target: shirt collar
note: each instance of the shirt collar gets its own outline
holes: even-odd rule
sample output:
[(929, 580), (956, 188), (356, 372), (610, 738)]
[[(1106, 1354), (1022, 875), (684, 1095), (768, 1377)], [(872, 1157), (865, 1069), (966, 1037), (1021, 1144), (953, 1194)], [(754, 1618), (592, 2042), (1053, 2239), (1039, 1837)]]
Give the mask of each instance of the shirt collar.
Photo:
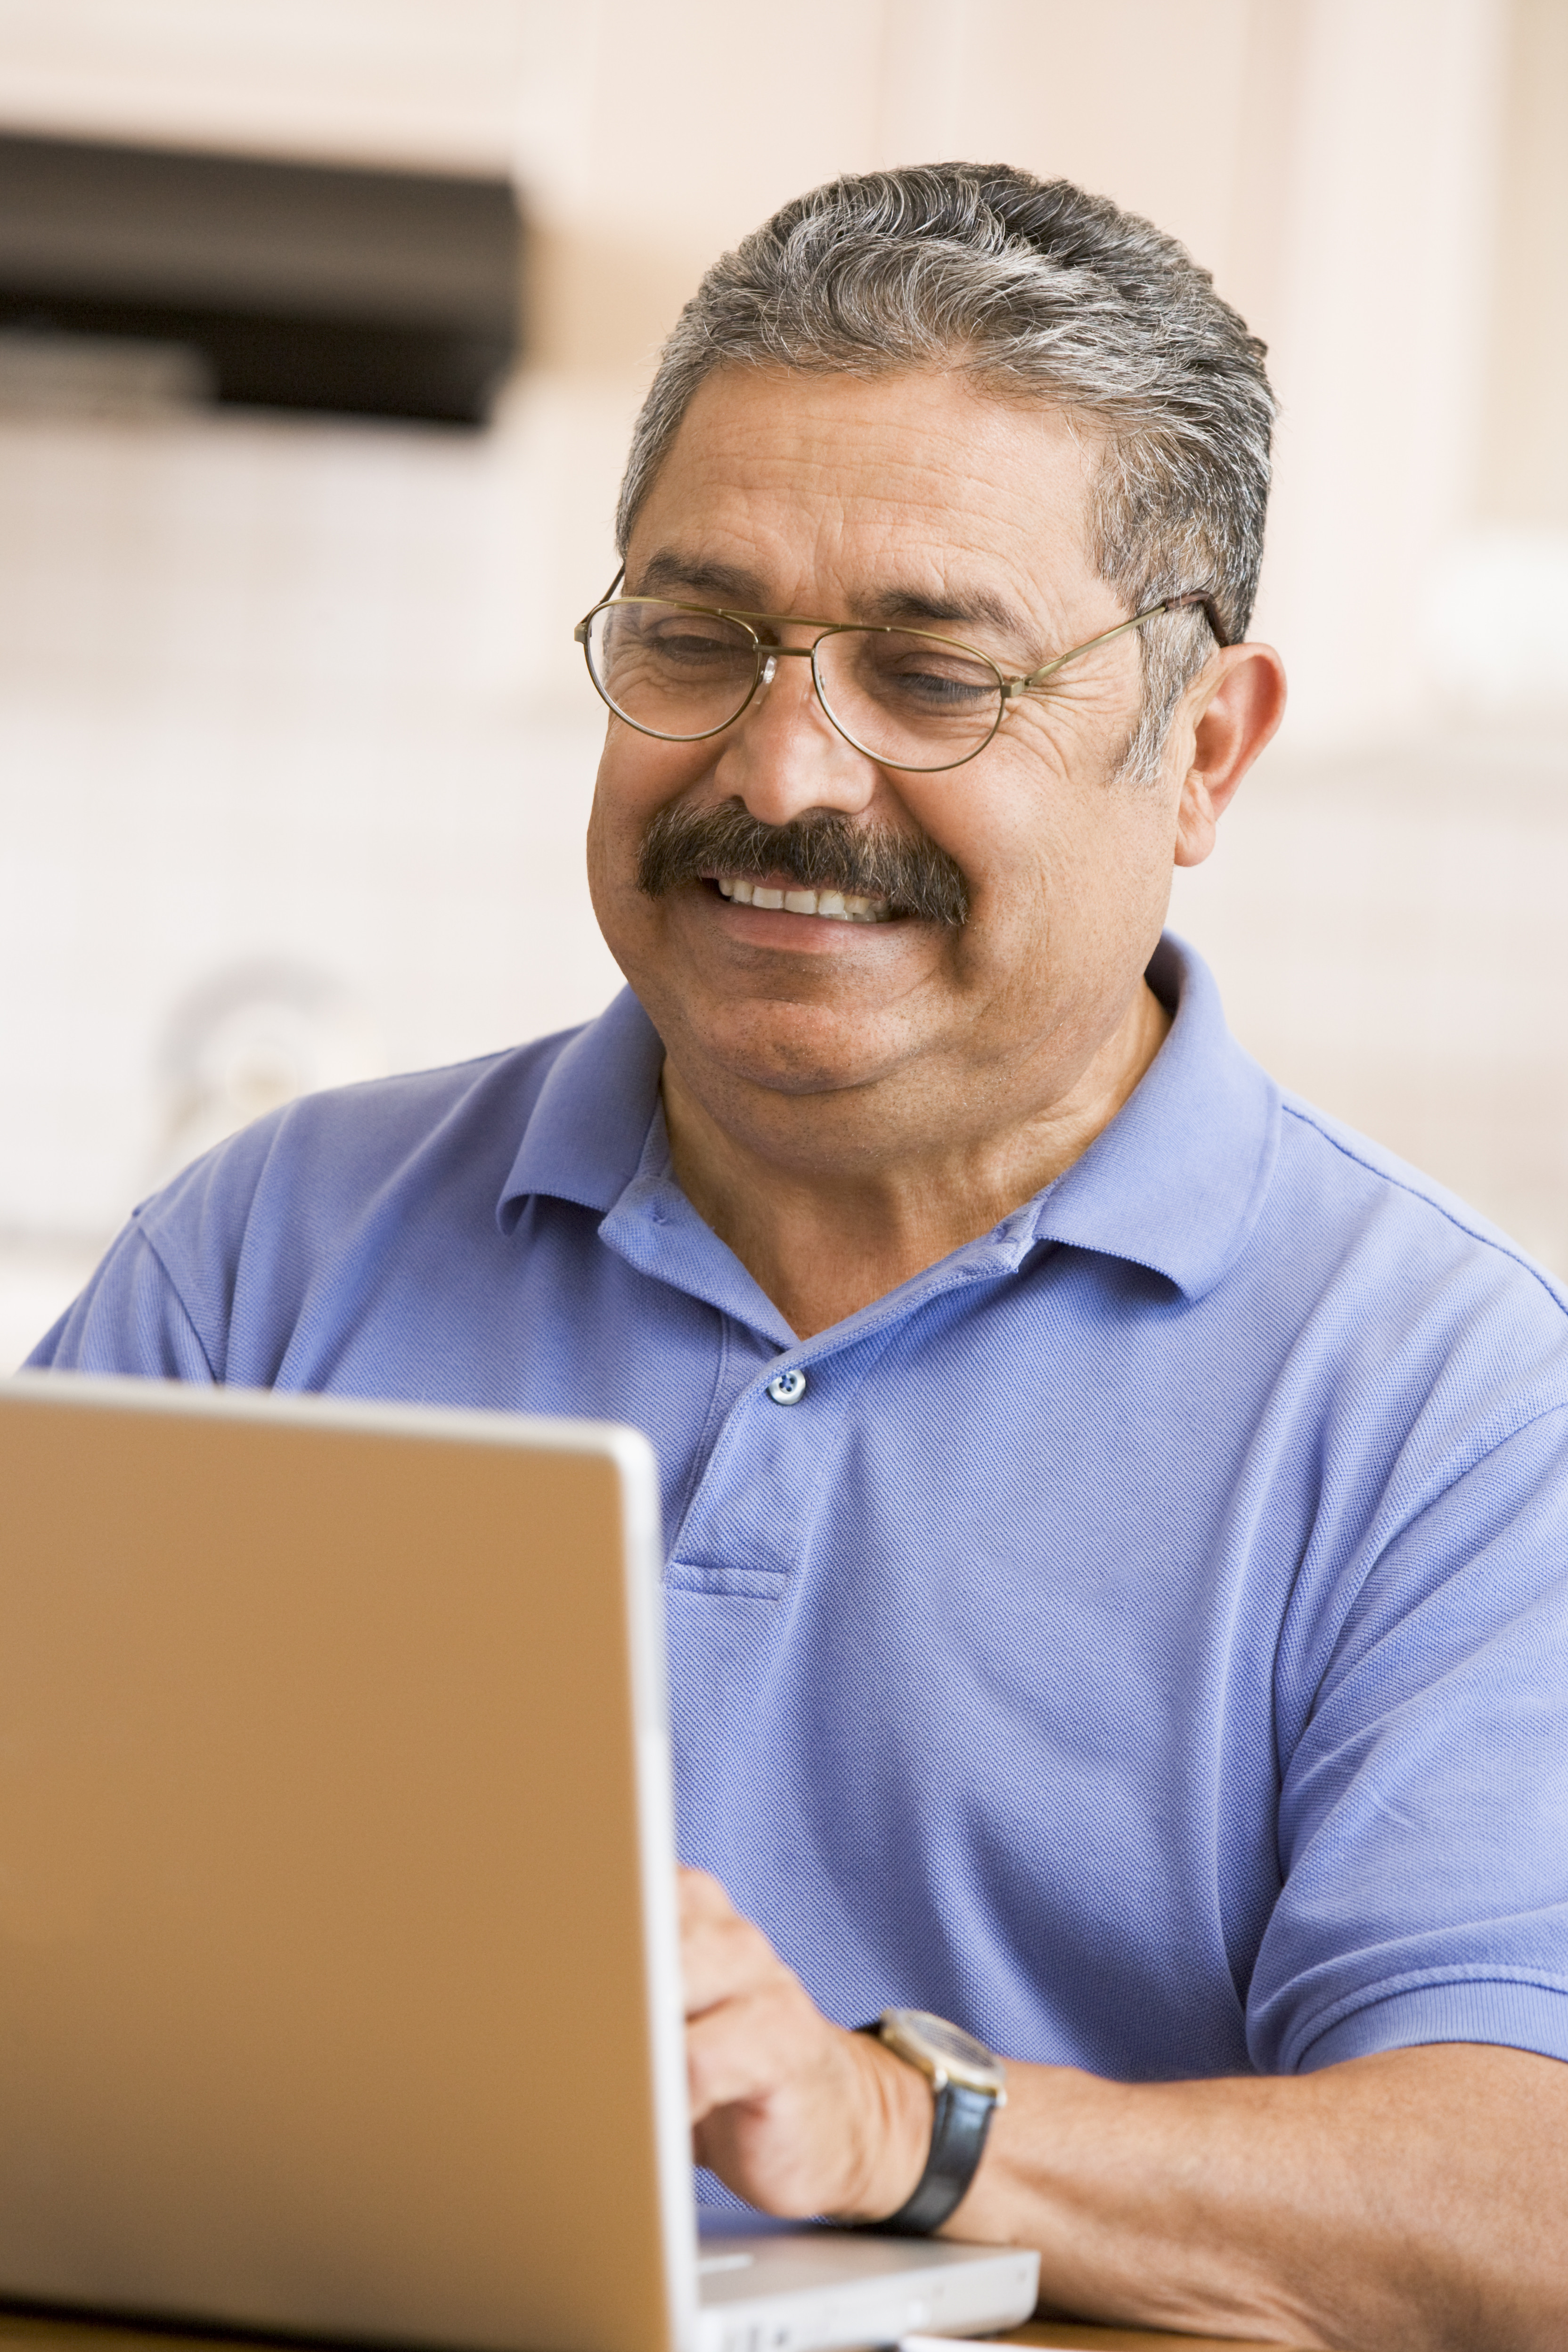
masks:
[[(1163, 1276), (1194, 1299), (1214, 1286), (1241, 1250), (1259, 1212), (1279, 1144), (1279, 1091), (1228, 1034), (1215, 982), (1200, 958), (1173, 934), (1165, 934), (1148, 969), (1149, 983), (1174, 1013), (1172, 1028), (1150, 1068), (1117, 1117), (1067, 1173), (1005, 1222), (1008, 1257), (1016, 1259), (1037, 1243), (1052, 1242), (1131, 1261)], [(626, 989), (561, 1050), (541, 1090), (498, 1205), (498, 1223), (510, 1232), (528, 1195), (548, 1194), (606, 1214), (638, 1177), (658, 1106), (663, 1045), (637, 999)]]
[(1230, 1037), (1213, 976), (1191, 947), (1167, 932), (1148, 968), (1149, 984), (1174, 1013), (1172, 1028), (1151, 1066), (1121, 1111), (1078, 1161), (1030, 1204), (1035, 1237), (1121, 1258), (1163, 1275), (1188, 1298), (1200, 1297), (1218, 1281), (1240, 1252), (1259, 1214), (1278, 1150), (1281, 1113), (1279, 1087)]
[(653, 1116), (658, 1106), (664, 1045), (630, 988), (619, 992), (601, 1016), (577, 1032), (559, 1053), (542, 1087), (498, 1204), (497, 1216), (504, 1233), (512, 1230), (524, 1198), (538, 1194), (564, 1199), (604, 1214), (612, 1208), (638, 1171)]

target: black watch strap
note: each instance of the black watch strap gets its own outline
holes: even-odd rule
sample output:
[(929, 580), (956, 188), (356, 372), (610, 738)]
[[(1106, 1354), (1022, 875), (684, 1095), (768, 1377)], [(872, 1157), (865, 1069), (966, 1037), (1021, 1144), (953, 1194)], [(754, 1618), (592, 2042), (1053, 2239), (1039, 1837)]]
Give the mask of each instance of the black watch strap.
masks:
[[(994, 2095), (950, 2082), (935, 2095), (932, 2134), (926, 2166), (911, 2195), (896, 2212), (868, 2226), (882, 2231), (911, 2236), (933, 2233), (952, 2215), (970, 2188), (983, 2155), (996, 2100)], [(857, 2029), (880, 2039), (879, 2022)]]

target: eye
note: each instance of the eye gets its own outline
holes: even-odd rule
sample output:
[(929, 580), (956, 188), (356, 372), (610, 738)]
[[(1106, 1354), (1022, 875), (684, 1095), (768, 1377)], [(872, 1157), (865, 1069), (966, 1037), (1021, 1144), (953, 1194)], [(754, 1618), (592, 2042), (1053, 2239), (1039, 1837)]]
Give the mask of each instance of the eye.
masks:
[(891, 675), (887, 683), (906, 699), (921, 701), (934, 709), (972, 709), (977, 701), (994, 696), (994, 682), (983, 674), (960, 673), (928, 663), (911, 663)]
[(851, 660), (858, 686), (880, 701), (938, 717), (950, 713), (969, 715), (997, 698), (998, 677), (987, 664), (961, 648), (915, 637), (890, 634), (857, 639)]
[(699, 670), (732, 666), (738, 658), (749, 666), (754, 656), (752, 640), (744, 632), (721, 616), (675, 611), (643, 618), (637, 631), (637, 649), (647, 657), (669, 669)]

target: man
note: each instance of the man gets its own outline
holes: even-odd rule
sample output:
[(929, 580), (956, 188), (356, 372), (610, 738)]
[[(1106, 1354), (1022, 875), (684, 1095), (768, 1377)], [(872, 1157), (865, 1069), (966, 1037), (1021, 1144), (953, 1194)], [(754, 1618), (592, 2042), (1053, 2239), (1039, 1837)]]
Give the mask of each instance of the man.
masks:
[[(1278, 656), (1244, 640), (1260, 552), (1271, 406), (1258, 347), (1178, 247), (1107, 204), (1013, 171), (950, 166), (845, 181), (793, 205), (710, 273), (670, 341), (637, 433), (620, 515), (625, 583), (578, 631), (611, 716), (588, 843), (595, 908), (632, 989), (586, 1030), (470, 1066), (306, 1100), (246, 1131), (147, 1204), (37, 1360), (60, 1366), (614, 1416), (649, 1432), (665, 1476), (668, 1608), (697, 2153), (726, 2189), (763, 2207), (1036, 2244), (1053, 2307), (1321, 2346), (1554, 2345), (1568, 2318), (1568, 2007), (1562, 1686), (1568, 1336), (1561, 1297), (1504, 1242), (1377, 1150), (1279, 1094), (1229, 1041), (1203, 966), (1161, 932), (1173, 863), (1194, 863), (1284, 706)], [(904, 2002), (978, 2035), (1008, 2062), (1001, 2111), (979, 2075), (962, 2105), (890, 2039), (849, 2030)]]

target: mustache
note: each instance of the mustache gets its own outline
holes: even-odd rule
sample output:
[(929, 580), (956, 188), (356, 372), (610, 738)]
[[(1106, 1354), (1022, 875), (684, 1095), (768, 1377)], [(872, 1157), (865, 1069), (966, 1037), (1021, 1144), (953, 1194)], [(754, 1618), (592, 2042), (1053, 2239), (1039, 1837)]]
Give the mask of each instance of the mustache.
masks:
[(739, 802), (700, 809), (676, 802), (657, 812), (645, 833), (638, 865), (638, 887), (654, 898), (687, 883), (716, 875), (782, 874), (806, 888), (885, 898), (896, 913), (955, 929), (969, 919), (969, 895), (963, 871), (949, 855), (923, 835), (908, 835), (882, 826), (858, 824), (833, 810), (805, 815), (783, 826), (771, 826), (752, 817)]

